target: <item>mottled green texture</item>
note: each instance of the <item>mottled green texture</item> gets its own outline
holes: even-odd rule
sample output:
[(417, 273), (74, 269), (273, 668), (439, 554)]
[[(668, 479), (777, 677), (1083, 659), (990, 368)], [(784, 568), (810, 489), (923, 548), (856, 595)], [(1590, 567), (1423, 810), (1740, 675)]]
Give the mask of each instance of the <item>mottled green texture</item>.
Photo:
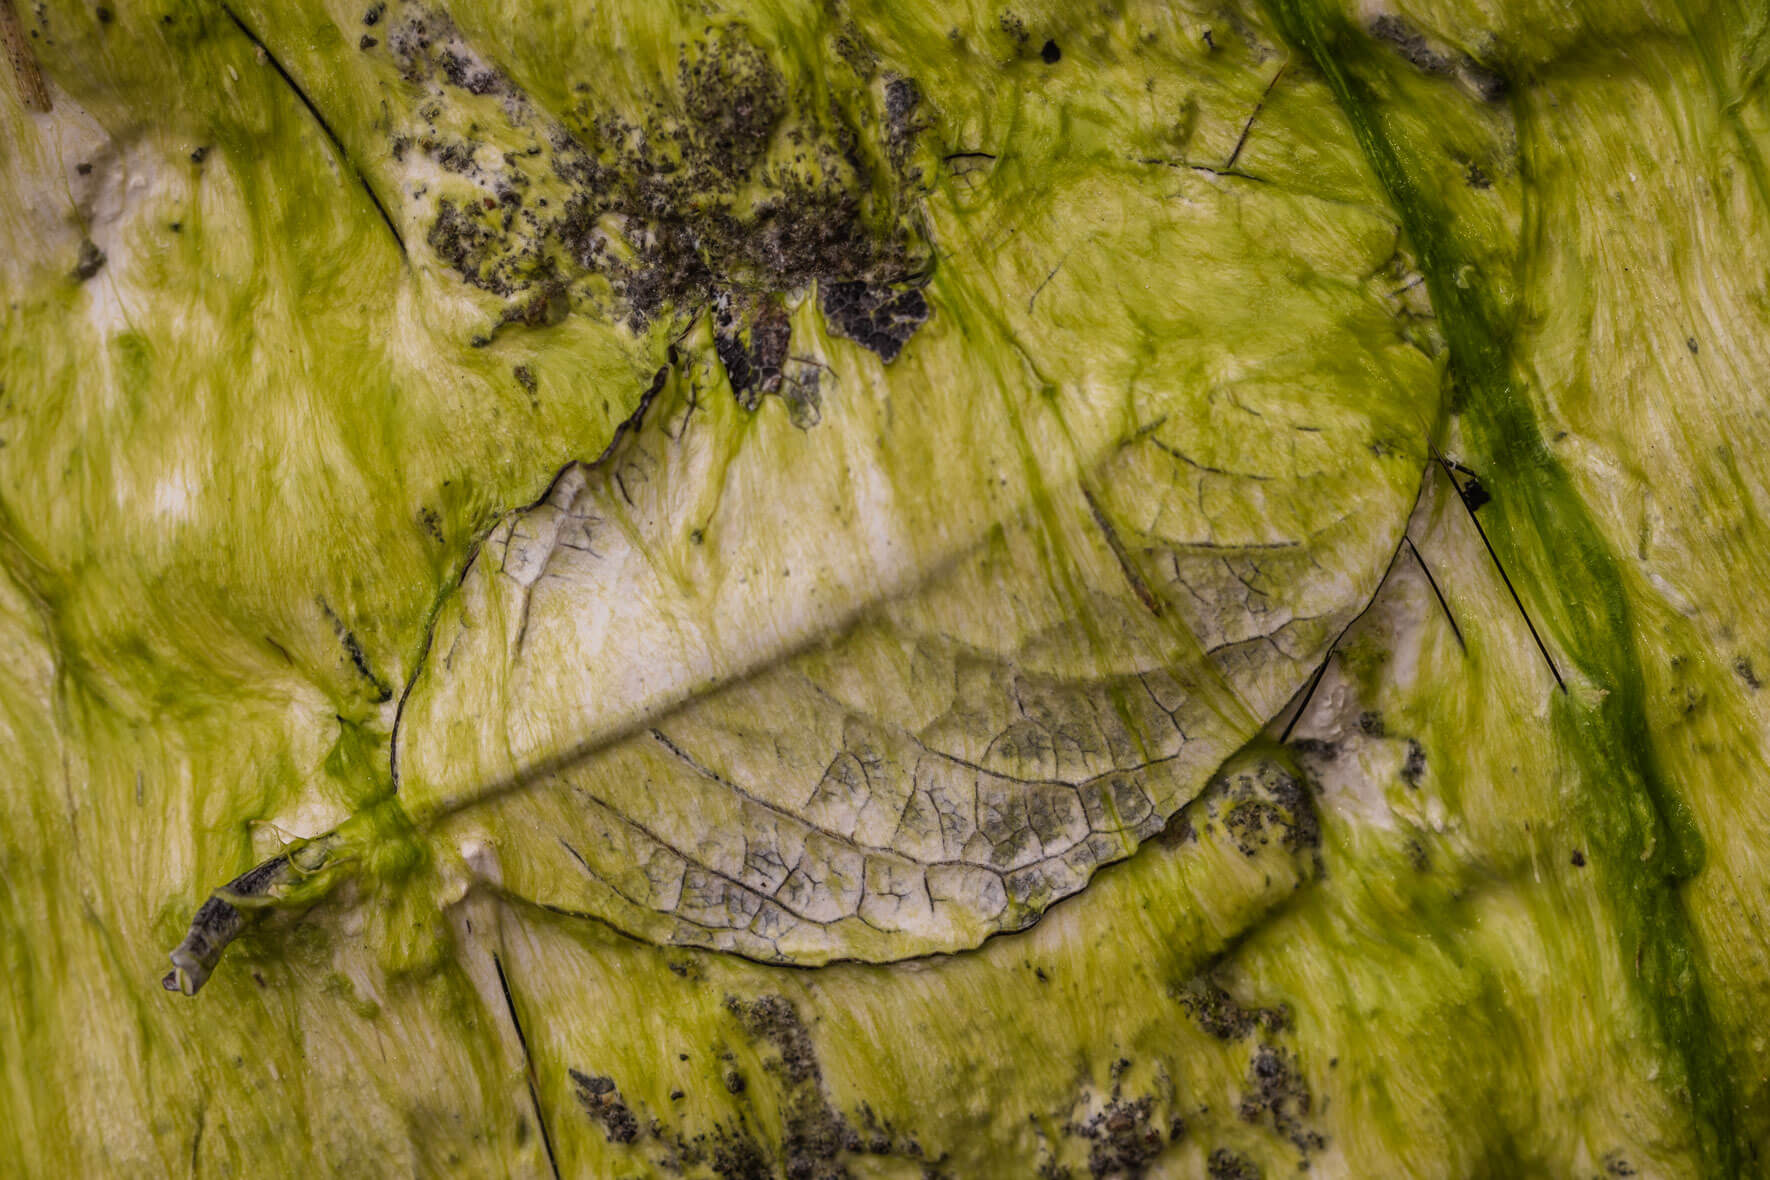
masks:
[[(1295, 6), (862, 6), (476, 5), (253, 5), (24, 13), (56, 107), (33, 114), (0, 82), (0, 440), (0, 949), (0, 1151), (27, 1173), (510, 1174), (920, 1176), (1752, 1174), (1770, 1142), (1763, 848), (1770, 847), (1764, 506), (1766, 20), (1722, 5), (1420, 4), (1335, 11)], [(905, 963), (780, 967), (690, 946), (657, 905), (620, 909), (558, 843), (617, 873), (652, 854), (588, 847), (585, 793), (625, 792), (618, 812), (678, 810), (709, 861), (754, 824), (677, 753), (741, 786), (827, 765), (830, 692), (873, 721), (950, 715), (942, 736), (1055, 778), (1101, 754), (1035, 739), (1095, 691), (1106, 745), (1149, 746), (1161, 728), (1114, 677), (1128, 665), (1215, 702), (1209, 749), (1161, 787), (1172, 820), (1025, 930)], [(1255, 613), (1168, 563), (1198, 524), (1235, 536), (1296, 539), (1316, 563), (1266, 567), (1263, 602), (1324, 618), (1285, 653), (1235, 667), (1196, 654)], [(165, 954), (211, 886), (329, 830), (194, 1001), (158, 989)], [(1481, 520), (1569, 687), (1562, 695), (1446, 475), (1423, 462), (1427, 437), (1482, 478)], [(1420, 495), (1406, 545), (1295, 716), (1281, 706), (1381, 575), (1423, 473)], [(932, 948), (912, 923), (818, 951), (888, 959)], [(1072, 695), (1033, 692), (1021, 628)], [(941, 651), (964, 635), (976, 659), (966, 680)], [(524, 591), (498, 569), (558, 573)], [(1012, 695), (1026, 722), (988, 715)]]

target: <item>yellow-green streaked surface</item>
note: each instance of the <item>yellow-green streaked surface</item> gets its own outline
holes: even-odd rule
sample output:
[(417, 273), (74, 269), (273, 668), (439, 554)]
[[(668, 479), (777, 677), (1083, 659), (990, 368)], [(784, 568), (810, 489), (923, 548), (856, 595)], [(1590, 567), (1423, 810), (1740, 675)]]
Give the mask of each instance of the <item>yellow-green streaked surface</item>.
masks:
[[(675, 339), (629, 429), (595, 462), (567, 464), (539, 503), (509, 515), (486, 536), (423, 640), (426, 657), (401, 698), (391, 762), (397, 792), (291, 864), (278, 859), (230, 890), (310, 899), (344, 879), (403, 873), (435, 854), (490, 886), (660, 942), (713, 947), (772, 962), (885, 961), (971, 948), (993, 931), (1019, 929), (1161, 828), (1301, 685), (1380, 580), (1416, 491), (1424, 423), (1438, 417), (1439, 371), (1398, 230), (1350, 148), (1270, 127), (1341, 171), (1245, 174), (1237, 160), (1285, 62), (1251, 27), (1220, 48), (1167, 9), (1138, 9), (1112, 31), (1031, 56), (1011, 25), (892, 11), (862, 25), (795, 7), (723, 15), (675, 43), (676, 72), (635, 56), (606, 84), (571, 83), (569, 107), (549, 112), (454, 21), (417, 4), (366, 12), (356, 49), (324, 52), (340, 29), (290, 41), (288, 76), (322, 110), (375, 95), (386, 112), (354, 152), (391, 225), (481, 295), (632, 327), (669, 315)], [(238, 922), (224, 896), (200, 910), (168, 981), (198, 990)], [(656, 35), (654, 9), (599, 9), (586, 43), (599, 51)], [(1147, 95), (1212, 115), (1207, 139), (1181, 138)], [(1328, 91), (1292, 82), (1327, 117)]]
[[(6, 334), (0, 360), (0, 727), (0, 943), (6, 950), (0, 1148), (28, 1174), (349, 1172), (370, 1175), (994, 1176), (1751, 1175), (1766, 1144), (1762, 828), (1761, 432), (1764, 19), (1722, 6), (1531, 5), (1375, 8), (992, 7), (496, 8), (245, 5), (127, 13), (51, 7), (25, 14), (56, 109), (27, 113), (4, 82)], [(677, 604), (674, 632), (728, 610), (706, 652), (743, 651), (792, 579), (744, 560), (854, 546), (861, 522), (899, 520), (915, 558), (962, 553), (882, 613), (766, 665), (915, 714), (924, 695), (967, 699), (926, 641), (1068, 613), (1036, 650), (1050, 667), (1109, 682), (1114, 641), (1159, 653), (1237, 612), (1165, 610), (1163, 480), (1119, 438), (1157, 439), (1201, 466), (1188, 519), (1246, 531), (1294, 526), (1352, 577), (1342, 620), (1372, 591), (1425, 472), (1398, 559), (1315, 683), (1304, 646), (1274, 668), (1218, 669), (1251, 735), (1251, 701), (1307, 692), (1216, 774), (1202, 764), (1166, 827), (1031, 926), (958, 954), (798, 969), (644, 940), (678, 937), (548, 864), (595, 773), (576, 764), (535, 792), (520, 771), (611, 702), (578, 628), (488, 607), (486, 553), (508, 553), (563, 463), (595, 458), (648, 388), (655, 409), (610, 452), (674, 477), (605, 484), (592, 502), (656, 585), (625, 598), (579, 569), (555, 603)], [(246, 936), (193, 1001), (158, 989), (164, 954), (209, 886), (347, 817), (344, 858)], [(691, 750), (673, 724), (648, 724), (728, 782), (746, 764), (786, 768), (817, 710), (750, 677), (690, 720), (725, 728)], [(1390, 455), (1278, 448), (1273, 431), (1213, 413), (1228, 369), (1276, 420), (1400, 440)], [(925, 284), (928, 319), (873, 339), (818, 293), (833, 282)], [(1427, 436), (1483, 480), (1482, 522), (1569, 688), (1563, 696), (1446, 474), (1422, 462)], [(878, 415), (853, 437), (913, 439), (877, 491), (824, 475), (858, 408)], [(695, 65), (762, 103), (768, 136), (696, 98)], [(1293, 570), (1266, 587), (1292, 609), (1337, 580)], [(415, 675), (396, 798), (389, 799), (394, 708)], [(1151, 744), (1125, 693), (1104, 693), (1106, 716)], [(1021, 706), (1074, 739), (1048, 698), (1016, 688)], [(792, 236), (835, 217), (857, 250)], [(1022, 727), (1011, 753), (1041, 774), (1044, 748)], [(662, 789), (685, 761), (652, 736)], [(756, 89), (773, 60), (806, 86)], [(838, 561), (811, 588), (853, 592)], [(584, 44), (620, 50), (593, 72)], [(686, 180), (636, 183), (662, 163)]]

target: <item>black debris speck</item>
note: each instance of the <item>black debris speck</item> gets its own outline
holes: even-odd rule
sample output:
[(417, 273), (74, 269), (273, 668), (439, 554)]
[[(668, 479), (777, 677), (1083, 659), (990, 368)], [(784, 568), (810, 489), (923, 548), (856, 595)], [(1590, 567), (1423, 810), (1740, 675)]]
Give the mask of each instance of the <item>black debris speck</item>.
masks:
[(1055, 64), (1061, 59), (1062, 53), (1060, 48), (1054, 40), (1047, 40), (1040, 49), (1040, 57), (1045, 64)]
[(820, 308), (827, 323), (840, 334), (875, 352), (886, 362), (893, 360), (930, 313), (928, 304), (919, 288), (895, 289), (891, 286), (860, 281), (827, 283), (820, 288)]
[(798, 1083), (818, 1079), (820, 1072), (810, 1035), (793, 1004), (781, 995), (765, 995), (747, 1004), (735, 997), (727, 997), (725, 1003), (728, 1010), (738, 1017), (748, 1035), (773, 1045), (781, 1054), (781, 1070), (789, 1082)]
[(1510, 90), (1509, 80), (1502, 74), (1465, 58), (1462, 71), (1464, 76), (1485, 102), (1498, 103), (1507, 96)]
[(1427, 761), (1425, 750), (1417, 739), (1409, 738), (1406, 745), (1406, 752), (1401, 774), (1402, 780), (1411, 788), (1418, 788), (1425, 772)]
[(359, 44), (359, 48), (363, 50), (368, 50), (374, 48), (378, 43), (377, 39), (372, 36), (366, 34), (361, 37)]
[(1288, 1030), (1291, 1023), (1290, 1009), (1282, 1004), (1269, 1008), (1243, 1007), (1219, 984), (1206, 975), (1187, 980), (1174, 993), (1183, 1010), (1206, 1032), (1220, 1040), (1231, 1041), (1245, 1038), (1258, 1029), (1269, 1035), (1279, 1035)]
[(1390, 14), (1384, 14), (1376, 18), (1370, 25), (1372, 35), (1394, 47), (1408, 63), (1426, 74), (1443, 75), (1451, 73), (1452, 66), (1450, 61), (1432, 50), (1424, 36), (1401, 18)]
[(94, 277), (105, 264), (107, 256), (89, 239), (84, 239), (81, 244), (77, 261), (71, 275), (78, 281), (84, 282)]
[(1762, 684), (1749, 657), (1741, 656), (1734, 660), (1732, 667), (1735, 673), (1746, 685), (1750, 689), (1754, 691), (1758, 690)]
[(1469, 511), (1475, 512), (1491, 501), (1491, 496), (1478, 477), (1469, 474), (1459, 485), (1458, 490)]
[(1229, 1148), (1217, 1148), (1211, 1152), (1207, 1162), (1207, 1174), (1210, 1180), (1260, 1180), (1262, 1173), (1258, 1166), (1249, 1158)]
[(1313, 1110), (1313, 1098), (1292, 1054), (1271, 1045), (1260, 1045), (1250, 1063), (1245, 1089), (1238, 1111), (1240, 1118), (1249, 1124), (1265, 1124), (1292, 1143), (1304, 1156), (1325, 1146), (1325, 1137), (1304, 1125)]
[(913, 140), (920, 127), (915, 117), (923, 99), (920, 90), (914, 79), (899, 77), (891, 80), (886, 86), (885, 101), (888, 144), (895, 162), (901, 167)]
[(1319, 847), (1321, 839), (1319, 821), (1304, 784), (1272, 763), (1263, 764), (1256, 773), (1243, 773), (1217, 780), (1211, 788), (1222, 796), (1221, 816), (1225, 829), (1245, 856), (1252, 857), (1276, 837), (1281, 846), (1292, 852)]
[(500, 92), (503, 87), (503, 78), (497, 70), (476, 65), (461, 55), (450, 50), (446, 50), (438, 56), (438, 62), (448, 80), (453, 84), (475, 95), (484, 95)]
[(376, 3), (365, 12), (362, 23), (367, 26), (373, 26), (379, 23), (385, 11), (385, 3)]
[(1575, 867), (1584, 867), (1587, 862), (1586, 857), (1582, 850), (1576, 849), (1571, 854), (1571, 864)]
[(467, 174), (474, 170), (474, 161), (475, 145), (459, 141), (442, 144), (436, 151), (435, 157), (440, 166), (450, 172), (458, 174)]
[(711, 1163), (714, 1173), (721, 1180), (769, 1180), (774, 1172), (760, 1146), (752, 1137), (740, 1130), (729, 1132), (720, 1127)]
[(762, 394), (781, 391), (790, 342), (790, 325), (784, 307), (776, 300), (766, 297), (748, 297), (722, 291), (714, 299), (715, 350), (724, 368), (738, 402), (748, 410), (757, 410)]
[(1099, 1112), (1075, 1129), (1091, 1142), (1089, 1153), (1089, 1172), (1098, 1180), (1108, 1177), (1144, 1177), (1164, 1147), (1164, 1138), (1159, 1128), (1151, 1125), (1152, 1099), (1145, 1097), (1130, 1101), (1115, 1097)]
[(777, 993), (748, 1001), (729, 995), (724, 1002), (753, 1043), (775, 1050), (763, 1059), (763, 1068), (774, 1080), (782, 1115), (781, 1156), (777, 1168), (766, 1174), (832, 1180), (850, 1174), (840, 1161), (845, 1154), (865, 1153), (919, 1157), (922, 1150), (914, 1137), (901, 1134), (887, 1122), (881, 1122), (864, 1102), (851, 1118), (833, 1107), (823, 1085), (823, 1076), (808, 1029), (791, 1001)]
[(606, 1137), (612, 1143), (630, 1143), (639, 1136), (638, 1120), (622, 1099), (612, 1078), (605, 1076), (591, 1076), (573, 1067), (569, 1071), (578, 1100), (588, 1115), (602, 1127)]
[(887, 118), (895, 132), (913, 113), (921, 101), (920, 91), (913, 79), (899, 77), (891, 80), (886, 87), (886, 110)]
[(1417, 871), (1426, 871), (1429, 867), (1429, 857), (1426, 847), (1416, 838), (1410, 838), (1405, 844), (1405, 852), (1412, 867)]

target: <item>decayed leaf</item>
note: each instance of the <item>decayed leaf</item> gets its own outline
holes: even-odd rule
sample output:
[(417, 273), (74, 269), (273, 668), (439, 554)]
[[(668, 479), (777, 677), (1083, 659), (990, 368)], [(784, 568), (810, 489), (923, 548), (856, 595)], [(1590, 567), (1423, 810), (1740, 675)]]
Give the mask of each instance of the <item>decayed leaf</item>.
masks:
[[(1744, 1175), (1770, 1144), (1763, 1072), (1766, 624), (1752, 563), (1770, 547), (1763, 506), (1765, 24), (1733, 0), (1665, 3), (1075, 3), (828, 5), (778, 21), (744, 3), (739, 30), (705, 4), (451, 3), (451, 16), (397, 2), (13, 4), (51, 103), (0, 66), (0, 901), (0, 1155), (28, 1174), (1013, 1175)], [(969, 543), (939, 514), (906, 525), (919, 545), (955, 554), (795, 649), (743, 625), (773, 609), (774, 583), (733, 626), (758, 662), (597, 737), (568, 725), (526, 735), (497, 683), (549, 669), (585, 689), (573, 623), (619, 591), (543, 578), (558, 643), (488, 632), (461, 683), (424, 646), (469, 618), (459, 581), (473, 543), (550, 486), (568, 456), (598, 456), (662, 367), (667, 379), (625, 448), (658, 455), (646, 551), (719, 587), (745, 576), (718, 535), (742, 524), (677, 449), (801, 455), (869, 404), (945, 405), (906, 376), (954, 323), (987, 348), (1001, 326), (943, 298), (1003, 262), (991, 315), (1071, 301), (1018, 340), (1038, 362), (1122, 349), (1148, 242), (1091, 274), (1064, 257), (1118, 210), (1084, 182), (1138, 162), (1173, 200), (1236, 194), (1181, 235), (1202, 258), (1228, 219), (1274, 214), (1203, 267), (1183, 314), (1238, 355), (1280, 355), (1289, 334), (1308, 378), (1371, 354), (1269, 317), (1353, 261), (1238, 280), (1237, 250), (1275, 265), (1322, 230), (1376, 267), (1399, 219), (1424, 276), (1399, 252), (1373, 290), (1435, 310), (1457, 394), (1434, 436), (1492, 495), (1475, 519), (1438, 475), (1374, 604), (1337, 642), (1281, 750), (1259, 739), (1145, 846), (1021, 934), (927, 961), (799, 969), (623, 936), (585, 911), (664, 939), (678, 916), (599, 893), (558, 840), (596, 860), (593, 821), (572, 782), (658, 814), (677, 787), (703, 788), (649, 730), (736, 782), (740, 757), (845, 740), (791, 689), (799, 671), (889, 734), (877, 701), (906, 636), (952, 645), (951, 619), (922, 624), (991, 553), (1060, 552), (1097, 610), (1180, 644), (1109, 562), (1082, 487), (1141, 562), (1115, 428), (1029, 449), (1041, 468)], [(144, 995), (206, 888), (282, 850), (239, 888), (280, 904), (191, 1005)], [(680, 84), (712, 52), (742, 59), (721, 85), (749, 86), (771, 61), (821, 57), (821, 92), (750, 104), (809, 154), (795, 199), (759, 178), (744, 119)], [(933, 434), (945, 447), (881, 462), (914, 486), (964, 478), (970, 438)], [(521, 594), (489, 552), (467, 581), (490, 594), (476, 620), (507, 628)], [(619, 527), (639, 520), (604, 465), (578, 495)], [(402, 729), (398, 799), (388, 757), (396, 707), (421, 663), (426, 679)], [(251, 910), (216, 901), (201, 932), (214, 948)], [(1069, 633), (1072, 681), (1116, 654)], [(1124, 375), (1053, 398), (1065, 410), (1135, 384)], [(1013, 600), (1068, 604), (1055, 578)], [(607, 769), (616, 757), (650, 777), (650, 795)], [(656, 848), (599, 862), (614, 880)], [(421, 703), (451, 690), (481, 717)], [(714, 170), (686, 183), (684, 143)], [(1570, 689), (1560, 693), (1520, 605)], [(990, 587), (963, 617), (1012, 600)]]
[[(1219, 92), (1206, 59), (1183, 75), (1192, 104), (1241, 105), (1235, 138), (1219, 147), (1182, 137), (1135, 97), (1156, 82), (1134, 59), (1052, 78), (1046, 93), (979, 80), (949, 48), (892, 68), (894, 47), (942, 38), (925, 14), (878, 13), (864, 69), (822, 51), (812, 14), (711, 25), (654, 104), (693, 115), (705, 77), (744, 97), (736, 112), (632, 129), (585, 116), (587, 148), (439, 15), (397, 8), (382, 20), (406, 81), (442, 96), (413, 115), (433, 126), (459, 100), (504, 144), (534, 139), (530, 155), (418, 140), (451, 174), (436, 183), (516, 193), (546, 164), (555, 204), (578, 212), (477, 218), (478, 201), (433, 195), (426, 245), (475, 287), (620, 323), (681, 322), (639, 414), (599, 461), (568, 465), (541, 501), (495, 527), (437, 617), (394, 733), (396, 799), (303, 855), (348, 874), (364, 844), (401, 840), (468, 851), (473, 870), (516, 894), (650, 937), (782, 961), (885, 960), (973, 946), (993, 931), (1022, 927), (1161, 827), (1291, 697), (1377, 586), (1414, 495), (1439, 375), (1413, 334), (1398, 234), (1389, 215), (1308, 183), (1253, 181), (1233, 168), (1263, 97)], [(862, 193), (868, 173), (807, 164), (831, 132), (805, 94), (839, 94), (864, 136), (849, 158), (878, 161), (892, 193), (880, 202)], [(177, 953), (171, 984), (198, 987), (218, 953), (232, 906), (216, 901)], [(787, 125), (807, 147), (774, 169), (761, 165)], [(287, 886), (292, 868), (236, 885), (250, 895)], [(649, 169), (649, 205), (621, 192)], [(386, 166), (409, 192), (410, 158)]]

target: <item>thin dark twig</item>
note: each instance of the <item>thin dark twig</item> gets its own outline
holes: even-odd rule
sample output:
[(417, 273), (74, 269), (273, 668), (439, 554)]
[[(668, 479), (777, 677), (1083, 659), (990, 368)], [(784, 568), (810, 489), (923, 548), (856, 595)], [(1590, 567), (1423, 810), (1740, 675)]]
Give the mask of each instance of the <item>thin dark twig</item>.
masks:
[(1465, 496), (1449, 461), (1429, 442), (1432, 456), (1442, 469), (1458, 496), (1492, 560), (1502, 580), (1524, 620), (1532, 638), (1548, 666), (1561, 691), (1565, 694), (1568, 690), (1565, 682), (1543, 640), (1530, 617), (1513, 583), (1507, 574), (1473, 507)]
[(493, 951), (492, 958), (510, 1018), (514, 1027), (523, 1053), (527, 1085), (552, 1175), (557, 1180), (561, 1177), (544, 1111), (539, 1095), (537, 1078), (526, 1037), (519, 1018), (507, 977), (498, 954)]
[(1339, 637), (1336, 637), (1335, 644), (1331, 645), (1325, 657), (1313, 675), (1303, 697), (1296, 710), (1282, 732), (1278, 742), (1282, 745), (1288, 741), (1295, 726), (1306, 710), (1325, 672), (1335, 653)]
[(1267, 85), (1246, 122), (1232, 152), (1220, 171), (1227, 172), (1233, 169), (1257, 119), (1267, 99), (1288, 68), (1289, 61), (1282, 63)]
[(377, 211), (395, 241), (402, 258), (407, 254), (406, 244), (390, 213), (340, 138), (307, 94), (279, 60), (253, 31), (227, 4), (223, 3), (221, 8), (243, 34), (250, 40), (299, 99), (338, 153), (347, 168), (355, 177)]
[(1466, 644), (1464, 638), (1444, 595), (1423, 557), (1410, 537), (1404, 534), (1403, 539), (1428, 581), (1439, 603), (1452, 630), (1460, 649), (1466, 653)]

